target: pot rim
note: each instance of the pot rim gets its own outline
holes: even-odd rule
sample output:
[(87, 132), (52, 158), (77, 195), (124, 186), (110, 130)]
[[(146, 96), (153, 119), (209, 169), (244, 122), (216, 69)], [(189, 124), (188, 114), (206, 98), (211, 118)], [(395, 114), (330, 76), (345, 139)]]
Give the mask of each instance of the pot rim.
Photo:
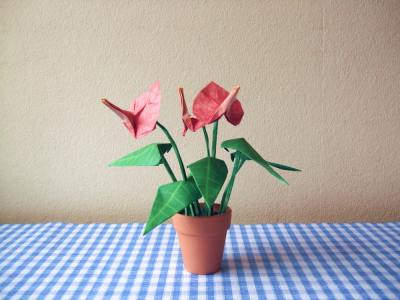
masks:
[[(210, 216), (192, 216), (184, 215), (180, 213), (179, 212), (174, 215), (174, 217), (177, 216), (187, 218), (194, 218), (198, 219), (205, 218), (209, 219), (217, 217), (222, 217), (232, 213), (232, 209), (228, 206), (227, 205), (226, 211), (222, 214), (217, 214)], [(215, 206), (219, 208), (222, 205), (218, 204), (214, 204), (214, 208)], [(202, 206), (204, 206), (204, 204), (202, 203), (199, 204)]]
[(211, 216), (188, 216), (177, 213), (172, 218), (172, 222), (174, 226), (176, 231), (181, 234), (195, 236), (215, 236), (223, 234), (229, 229), (231, 222), (232, 210), (228, 207), (224, 214), (219, 215), (219, 214)]

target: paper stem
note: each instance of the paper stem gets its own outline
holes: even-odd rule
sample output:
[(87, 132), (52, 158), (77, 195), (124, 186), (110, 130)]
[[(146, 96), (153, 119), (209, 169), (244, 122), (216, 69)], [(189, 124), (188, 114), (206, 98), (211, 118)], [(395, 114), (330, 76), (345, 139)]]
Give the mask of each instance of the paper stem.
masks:
[(205, 125), (204, 127), (202, 127), (204, 137), (206, 146), (207, 156), (210, 157), (210, 151), (209, 142), (209, 138), (206, 127)]
[(195, 209), (194, 208), (194, 204), (190, 204), (189, 207), (190, 215), (192, 216), (196, 216)]
[(173, 172), (169, 164), (165, 158), (164, 155), (161, 155), (161, 160), (163, 164), (171, 178), (173, 182), (176, 182), (177, 181), (176, 177)]
[(180, 168), (180, 170), (182, 174), (183, 180), (187, 181), (187, 177), (184, 166), (183, 161), (178, 148), (173, 138), (170, 134), (168, 130), (159, 122), (157, 120), (157, 125), (164, 133), (167, 137), (173, 148), (177, 158)]
[(216, 156), (216, 147), (217, 143), (218, 129), (218, 120), (214, 122), (213, 129), (213, 134), (212, 147), (212, 151), (211, 156), (215, 158)]
[[(178, 148), (175, 141), (167, 129), (161, 123), (157, 121), (157, 125), (164, 133), (167, 137), (173, 148), (177, 158), (182, 176), (184, 181), (188, 180), (187, 179), (187, 176), (185, 170), (183, 161)], [(191, 204), (186, 208), (184, 209), (185, 215), (189, 215), (194, 216), (196, 215), (192, 204)]]
[[(215, 158), (216, 156), (216, 149), (218, 133), (218, 120), (213, 123), (213, 137), (212, 142), (211, 157)], [(207, 207), (206, 210), (207, 215), (210, 216), (212, 215), (213, 211), (213, 205), (210, 206), (212, 207)]]
[(199, 202), (198, 201), (194, 202), (194, 203), (196, 211), (196, 215), (201, 216), (202, 214), (201, 208)]
[(225, 212), (225, 211), (228, 205), (235, 180), (237, 174), (240, 169), (243, 165), (245, 161), (237, 156), (239, 155), (235, 155), (234, 164), (230, 179), (229, 180), (222, 197), (219, 213), (220, 214), (226, 213)]

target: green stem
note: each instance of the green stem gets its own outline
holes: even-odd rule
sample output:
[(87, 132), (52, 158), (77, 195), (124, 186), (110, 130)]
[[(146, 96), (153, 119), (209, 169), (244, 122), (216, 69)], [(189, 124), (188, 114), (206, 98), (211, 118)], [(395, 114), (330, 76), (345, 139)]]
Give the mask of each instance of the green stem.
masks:
[(206, 127), (205, 125), (204, 127), (202, 127), (203, 132), (206, 145), (207, 155), (209, 158), (210, 156), (209, 140), (209, 138)]
[(187, 181), (187, 176), (185, 170), (181, 155), (180, 154), (179, 150), (174, 140), (167, 129), (159, 122), (157, 120), (157, 124), (167, 137), (171, 144), (173, 148), (177, 158), (180, 168), (182, 174), (183, 180)]
[(192, 207), (193, 205), (194, 216), (197, 216), (198, 214), (197, 208), (195, 204), (195, 202), (193, 202)]
[(236, 176), (238, 172), (243, 165), (245, 161), (237, 156), (239, 155), (235, 155), (234, 164), (230, 179), (229, 180), (222, 197), (221, 204), (219, 212), (219, 214), (223, 214), (225, 211), (228, 205)]
[(177, 180), (169, 164), (165, 158), (164, 155), (161, 155), (161, 160), (167, 171), (171, 178), (173, 182), (176, 182)]
[[(162, 130), (167, 137), (173, 148), (177, 158), (182, 176), (184, 181), (188, 180), (185, 170), (183, 161), (178, 148), (175, 141), (167, 129), (159, 122), (157, 122), (157, 126)], [(194, 216), (196, 215), (194, 209), (193, 205), (192, 204), (190, 205), (184, 209), (185, 215), (189, 215)], [(167, 165), (165, 165), (167, 169), (168, 172), (168, 168)], [(169, 166), (169, 168), (172, 172), (171, 168)]]
[(189, 215), (191, 216), (195, 216), (194, 208), (192, 204), (191, 203), (188, 207)]
[[(215, 158), (216, 156), (216, 150), (218, 134), (218, 120), (214, 122), (213, 127), (213, 137), (212, 142), (211, 157)], [(212, 206), (206, 210), (208, 216), (211, 216), (213, 212), (213, 206)]]
[(205, 212), (206, 216), (211, 216), (211, 210), (206, 204), (205, 206), (204, 209), (205, 207)]
[(199, 216), (203, 215), (202, 214), (201, 208), (199, 203), (200, 202), (196, 201), (194, 203), (196, 211), (196, 215)]
[(212, 149), (212, 157), (216, 158), (216, 147), (217, 143), (218, 129), (218, 120), (214, 122), (213, 128), (213, 132)]

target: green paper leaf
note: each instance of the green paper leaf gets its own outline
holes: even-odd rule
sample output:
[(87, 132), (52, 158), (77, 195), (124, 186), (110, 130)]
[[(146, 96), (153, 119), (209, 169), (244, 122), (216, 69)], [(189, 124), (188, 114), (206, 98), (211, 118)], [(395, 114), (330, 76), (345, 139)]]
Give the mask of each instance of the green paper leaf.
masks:
[[(282, 170), (289, 171), (296, 171), (300, 172), (302, 170), (293, 167), (281, 164), (268, 161), (267, 161), (271, 166)], [(231, 161), (234, 161), (235, 155), (241, 152), (232, 152), (231, 154), (230, 152)], [(251, 160), (250, 159), (246, 157), (245, 159), (247, 160)], [(226, 147), (225, 149), (227, 150)]]
[(217, 197), (225, 181), (228, 172), (227, 167), (224, 161), (222, 160), (211, 157), (207, 157), (189, 165), (188, 167), (208, 207), (211, 208)]
[(199, 192), (193, 179), (190, 178), (186, 181), (179, 181), (164, 185), (159, 187), (149, 216), (145, 227), (144, 234), (148, 233), (150, 231), (186, 207), (193, 202), (201, 198), (201, 194)]
[(171, 144), (167, 143), (162, 144), (160, 143), (153, 143), (137, 150), (109, 164), (109, 166), (159, 166), (162, 162), (162, 157), (164, 153), (168, 152), (171, 148)]
[(264, 167), (270, 174), (283, 183), (288, 185), (288, 182), (278, 173), (271, 167), (270, 163), (263, 158), (262, 157), (244, 138), (236, 138), (238, 139), (233, 139), (224, 141), (221, 145), (222, 147), (232, 149), (242, 153), (243, 154), (249, 159), (254, 161)]
[(300, 171), (302, 170), (293, 167), (277, 163), (271, 162), (268, 161), (269, 164), (274, 167), (282, 170), (291, 171)]

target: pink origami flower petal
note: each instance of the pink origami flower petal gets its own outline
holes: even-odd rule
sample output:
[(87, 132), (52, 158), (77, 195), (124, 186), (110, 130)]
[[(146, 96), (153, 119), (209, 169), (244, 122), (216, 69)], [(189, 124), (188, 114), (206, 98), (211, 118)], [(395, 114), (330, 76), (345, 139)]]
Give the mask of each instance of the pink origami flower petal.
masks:
[(136, 137), (135, 129), (134, 125), (133, 120), (133, 115), (130, 111), (124, 110), (122, 109), (110, 102), (106, 99), (102, 99), (102, 103), (104, 104), (120, 117), (123, 121), (123, 123), (128, 130), (135, 139)]
[(158, 81), (150, 86), (149, 90), (141, 95), (135, 100), (132, 103), (129, 110), (124, 110), (105, 99), (101, 99), (103, 103), (112, 110), (122, 119), (125, 126), (135, 139), (146, 135), (154, 130), (159, 116), (161, 95), (160, 94), (160, 87)]
[(182, 115), (182, 119), (184, 126), (182, 134), (185, 136), (186, 133), (188, 129), (189, 129), (194, 132), (204, 126), (204, 123), (203, 123), (199, 120), (195, 118), (190, 116), (186, 103), (184, 95), (183, 88), (179, 88), (180, 99), (181, 101)]
[(216, 83), (212, 81), (207, 86), (202, 89), (200, 93), (202, 93), (205, 97), (218, 104), (222, 103), (223, 100), (227, 97), (229, 93), (222, 87)]
[(241, 103), (237, 100), (234, 100), (229, 109), (225, 112), (225, 116), (228, 121), (229, 122), (233, 125), (236, 126), (240, 123), (243, 117), (244, 113)]
[(149, 99), (153, 99), (159, 97), (160, 97), (160, 85), (159, 81), (156, 81), (156, 82), (150, 85), (148, 91), (145, 92), (132, 101), (132, 102), (129, 109), (132, 113), (137, 114), (148, 104), (149, 100)]
[(232, 90), (219, 106), (217, 108), (213, 114), (211, 115), (207, 121), (208, 124), (220, 119), (226, 112), (228, 112), (231, 107), (233, 102), (235, 101), (239, 102), (235, 98), (238, 93), (240, 88), (239, 86), (235, 86)]
[(158, 81), (150, 86), (148, 91), (143, 94), (136, 99), (131, 107), (134, 106), (134, 110), (133, 112), (134, 116), (134, 120), (136, 128), (136, 134), (137, 138), (143, 137), (151, 132), (155, 129), (157, 121), (159, 117), (160, 109), (160, 102), (161, 98), (160, 87)]
[(210, 82), (207, 86), (203, 88), (195, 98), (193, 106), (193, 113), (200, 121), (206, 124), (209, 124), (221, 118), (224, 113), (228, 121), (234, 125), (238, 125), (243, 117), (243, 110), (240, 103), (236, 98), (239, 88), (240, 87), (236, 87), (229, 93), (215, 82)]
[(211, 82), (202, 89), (196, 97), (193, 103), (193, 112), (195, 116), (205, 124), (209, 124), (208, 121), (210, 117), (214, 114), (218, 107), (227, 96), (229, 92), (223, 92), (226, 91), (215, 83), (215, 82)]
[(191, 117), (189, 119), (183, 120), (184, 124), (184, 126), (182, 134), (184, 137), (186, 133), (188, 129), (189, 129), (194, 132), (198, 130), (204, 126), (204, 123), (203, 123), (199, 120), (195, 118)]

